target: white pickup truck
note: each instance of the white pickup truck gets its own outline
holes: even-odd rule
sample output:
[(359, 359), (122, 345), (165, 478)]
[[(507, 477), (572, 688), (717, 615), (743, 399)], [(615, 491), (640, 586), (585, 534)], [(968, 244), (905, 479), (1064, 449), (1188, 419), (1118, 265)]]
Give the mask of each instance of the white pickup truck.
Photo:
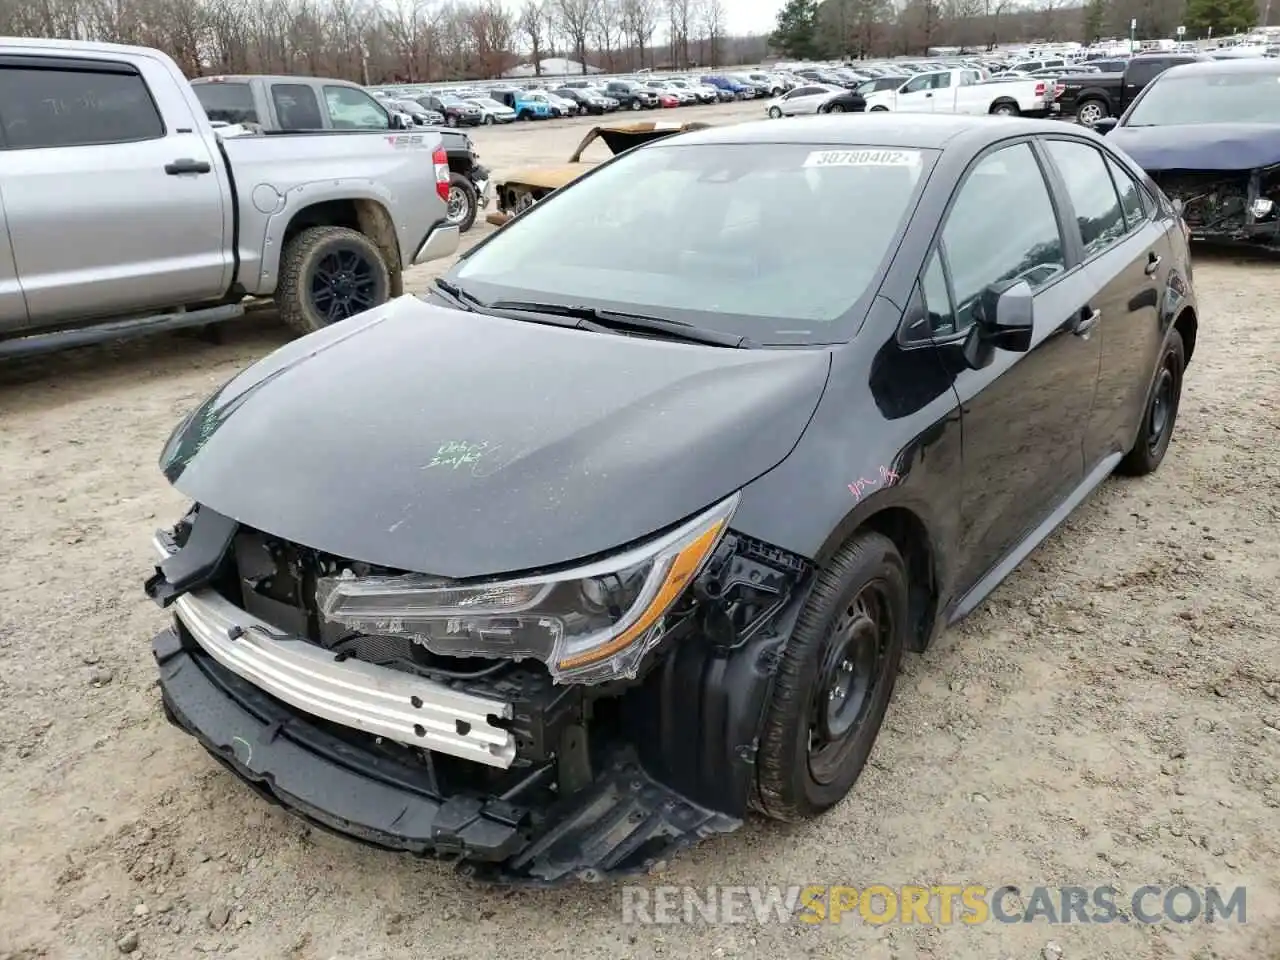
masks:
[(962, 68), (918, 73), (897, 87), (865, 95), (867, 111), (894, 111), (1044, 117), (1055, 111), (1053, 82), (1038, 78), (998, 79), (986, 80), (982, 70)]

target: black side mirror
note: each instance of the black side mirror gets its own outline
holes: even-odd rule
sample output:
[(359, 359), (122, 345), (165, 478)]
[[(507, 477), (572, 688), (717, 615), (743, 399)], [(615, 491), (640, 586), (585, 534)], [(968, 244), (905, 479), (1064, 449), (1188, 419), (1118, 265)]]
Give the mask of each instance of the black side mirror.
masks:
[(974, 309), (974, 323), (964, 345), (965, 360), (976, 370), (991, 364), (996, 349), (1024, 353), (1031, 349), (1034, 326), (1034, 295), (1027, 280), (1014, 280), (991, 285), (982, 292)]
[(1113, 117), (1105, 117), (1096, 121), (1092, 129), (1100, 135), (1105, 135), (1116, 127), (1118, 123), (1118, 119)]

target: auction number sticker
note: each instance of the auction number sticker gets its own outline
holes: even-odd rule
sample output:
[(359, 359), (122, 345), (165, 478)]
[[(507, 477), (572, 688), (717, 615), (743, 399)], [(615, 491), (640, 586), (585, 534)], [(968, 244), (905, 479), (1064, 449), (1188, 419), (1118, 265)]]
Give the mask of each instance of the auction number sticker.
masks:
[(836, 166), (918, 166), (921, 161), (920, 151), (911, 150), (829, 150), (810, 152), (802, 166), (809, 167)]

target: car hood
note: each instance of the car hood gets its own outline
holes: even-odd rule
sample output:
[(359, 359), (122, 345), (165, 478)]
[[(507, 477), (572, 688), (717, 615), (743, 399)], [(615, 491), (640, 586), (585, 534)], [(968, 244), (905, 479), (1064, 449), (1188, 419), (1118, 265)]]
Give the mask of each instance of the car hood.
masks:
[(1152, 127), (1117, 126), (1107, 134), (1107, 140), (1123, 151), (1148, 172), (1168, 170), (1248, 170), (1280, 163), (1280, 127), (1264, 124), (1221, 123), (1217, 124), (1186, 124)]
[(254, 528), (348, 559), (455, 579), (550, 567), (604, 553), (657, 532), (723, 498), (780, 463), (798, 442), (824, 390), (831, 357), (825, 350), (739, 350), (568, 329), (456, 311), (406, 297), (291, 343), (241, 373), (194, 411), (169, 440), (161, 460), (166, 477), (186, 496)]

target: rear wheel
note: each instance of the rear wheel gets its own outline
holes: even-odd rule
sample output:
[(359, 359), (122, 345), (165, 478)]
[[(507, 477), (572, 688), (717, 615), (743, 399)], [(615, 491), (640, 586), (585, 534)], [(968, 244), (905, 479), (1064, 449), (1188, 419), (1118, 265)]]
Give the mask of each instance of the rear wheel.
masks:
[(1143, 476), (1154, 472), (1162, 462), (1171, 440), (1179, 408), (1185, 361), (1185, 347), (1181, 335), (1175, 331), (1170, 334), (1164, 350), (1135, 444), (1118, 467), (1117, 472), (1131, 476)]
[(882, 105), (871, 106), (869, 112), (887, 112), (888, 108)]
[(380, 250), (368, 237), (352, 229), (334, 226), (318, 226), (303, 230), (290, 240), (283, 253), (275, 300), (282, 320), (298, 334), (310, 333), (384, 303), (389, 299), (390, 272)]
[(835, 103), (830, 105), (827, 112), (830, 113), (841, 113), (846, 112), (843, 104)]
[(1094, 127), (1099, 120), (1109, 116), (1109, 110), (1103, 102), (1096, 100), (1088, 100), (1078, 105), (1076, 117), (1079, 124), (1090, 128)]
[(991, 107), (989, 112), (993, 115), (1004, 116), (1016, 116), (1020, 115), (1020, 110), (1015, 102), (1007, 100), (1001, 100), (994, 103)]
[(879, 533), (857, 533), (822, 570), (782, 654), (759, 745), (754, 806), (772, 818), (796, 822), (823, 813), (844, 798), (863, 770), (883, 721), (899, 669), (907, 629), (908, 587), (905, 564), (893, 542)]
[(464, 174), (454, 172), (450, 176), (449, 195), (446, 210), (447, 223), (458, 227), (460, 232), (467, 232), (474, 223), (478, 210), (478, 195), (474, 186)]

